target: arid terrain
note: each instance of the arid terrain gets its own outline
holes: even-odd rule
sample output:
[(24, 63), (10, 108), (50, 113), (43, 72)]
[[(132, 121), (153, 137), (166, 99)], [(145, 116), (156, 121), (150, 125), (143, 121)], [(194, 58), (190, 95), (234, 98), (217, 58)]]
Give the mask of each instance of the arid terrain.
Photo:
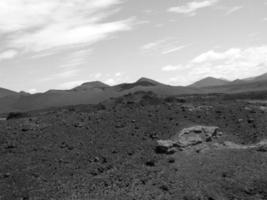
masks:
[[(35, 111), (34, 112), (10, 114), (8, 120), (0, 121), (0, 200), (87, 200), (143, 200), (157, 199), (164, 200), (267, 200), (267, 149), (266, 145), (267, 133), (267, 102), (266, 93), (251, 93), (232, 95), (207, 95), (160, 97), (151, 92), (139, 92), (109, 100), (97, 105), (81, 105)], [(188, 143), (187, 148), (178, 148), (171, 152), (159, 151), (159, 140), (169, 140), (186, 128), (197, 126), (217, 127), (219, 132), (220, 136), (213, 135), (204, 141), (200, 140), (195, 143)], [(195, 130), (193, 139), (199, 132)]]
[(0, 200), (267, 200), (267, 0), (126, 0), (0, 0)]

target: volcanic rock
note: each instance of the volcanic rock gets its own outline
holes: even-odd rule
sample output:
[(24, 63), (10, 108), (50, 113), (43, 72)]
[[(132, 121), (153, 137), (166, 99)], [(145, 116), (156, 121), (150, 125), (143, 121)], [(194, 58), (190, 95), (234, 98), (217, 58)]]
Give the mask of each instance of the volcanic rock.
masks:
[(195, 146), (201, 144), (211, 142), (223, 133), (219, 132), (219, 128), (214, 126), (194, 126), (192, 127), (186, 128), (176, 135), (169, 140), (158, 140), (157, 152), (160, 153), (166, 153), (168, 154), (173, 153), (180, 149), (181, 150)]
[(175, 141), (171, 140), (159, 140), (157, 141), (158, 145), (156, 149), (157, 154), (158, 153), (162, 153), (171, 154), (175, 152), (176, 152), (177, 148), (178, 147), (179, 147)]

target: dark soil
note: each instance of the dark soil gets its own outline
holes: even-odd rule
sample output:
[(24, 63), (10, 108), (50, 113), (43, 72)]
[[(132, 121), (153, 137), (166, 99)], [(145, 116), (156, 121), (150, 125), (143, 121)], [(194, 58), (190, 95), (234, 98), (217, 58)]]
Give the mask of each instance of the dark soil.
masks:
[(266, 151), (257, 151), (252, 149), (242, 150), (232, 150), (228, 149), (189, 153), (179, 152), (171, 155), (159, 154), (155, 151), (158, 139), (168, 139), (182, 129), (194, 125), (219, 126), (223, 133), (221, 141), (232, 141), (239, 144), (253, 144), (267, 138), (267, 113), (244, 101), (237, 101), (237, 97), (233, 98), (223, 98), (219, 96), (159, 98), (150, 93), (137, 93), (108, 101), (96, 106), (86, 105), (52, 109), (29, 113), (13, 117), (9, 121), (0, 121), (0, 200), (98, 200), (148, 200), (153, 199), (180, 200), (267, 200), (267, 156)]

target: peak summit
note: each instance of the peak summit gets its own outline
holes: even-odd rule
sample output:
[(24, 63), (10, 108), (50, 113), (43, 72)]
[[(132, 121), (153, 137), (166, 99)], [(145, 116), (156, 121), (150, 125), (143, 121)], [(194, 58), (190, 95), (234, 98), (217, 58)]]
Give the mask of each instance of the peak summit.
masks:
[(229, 83), (229, 81), (224, 79), (220, 79), (212, 77), (207, 77), (203, 79), (194, 83), (195, 84), (190, 85), (190, 87), (202, 88), (203, 87), (219, 86), (225, 85)]
[(155, 85), (161, 84), (160, 83), (151, 79), (143, 77), (142, 77), (135, 82), (137, 83), (149, 83)]
[(87, 82), (82, 84), (80, 87), (84, 87), (99, 88), (104, 87), (108, 87), (110, 86), (100, 81), (93, 81), (91, 82)]
[(96, 89), (103, 89), (109, 87), (110, 87), (110, 86), (102, 82), (98, 81), (91, 81), (93, 82), (88, 82), (84, 83), (81, 85), (73, 89), (76, 90), (81, 90)]

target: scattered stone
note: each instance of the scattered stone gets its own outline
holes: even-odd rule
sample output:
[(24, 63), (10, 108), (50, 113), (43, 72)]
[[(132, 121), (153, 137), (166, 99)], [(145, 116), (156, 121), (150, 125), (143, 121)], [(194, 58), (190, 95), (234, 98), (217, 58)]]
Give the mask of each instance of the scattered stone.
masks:
[(14, 144), (10, 144), (6, 146), (5, 149), (9, 150), (16, 149), (18, 147)]
[(12, 112), (10, 113), (9, 113), (6, 119), (8, 120), (15, 119), (26, 118), (30, 116), (28, 113), (16, 112)]
[(170, 163), (175, 163), (175, 159), (173, 158), (171, 158), (167, 161)]
[(145, 164), (146, 166), (153, 167), (155, 166), (155, 161), (153, 160), (149, 160), (151, 161), (147, 161)]
[(256, 150), (256, 151), (261, 152), (267, 152), (267, 146), (259, 146), (261, 147), (257, 147)]
[(77, 122), (72, 125), (76, 128), (81, 128), (85, 126), (85, 124), (81, 122)]
[(4, 173), (6, 174), (2, 174), (1, 177), (5, 179), (10, 177), (12, 175), (9, 173)]
[(256, 145), (255, 149), (257, 150), (255, 151), (262, 152), (267, 152), (267, 140), (264, 140), (262, 141)]
[(169, 188), (165, 185), (161, 185), (160, 188), (162, 191), (168, 192), (169, 190)]
[(251, 118), (246, 121), (250, 124), (254, 122), (255, 120)]

